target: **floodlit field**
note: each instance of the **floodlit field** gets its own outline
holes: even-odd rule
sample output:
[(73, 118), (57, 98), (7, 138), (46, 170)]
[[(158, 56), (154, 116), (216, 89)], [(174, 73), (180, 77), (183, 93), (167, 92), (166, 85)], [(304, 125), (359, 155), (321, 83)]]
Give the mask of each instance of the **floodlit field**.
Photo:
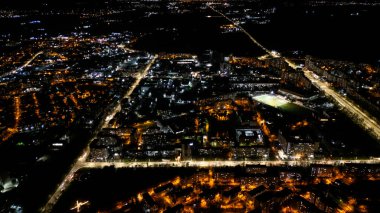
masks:
[(274, 107), (280, 107), (284, 105), (289, 103), (290, 102), (280, 97), (273, 95), (266, 94), (264, 95), (255, 96), (254, 99), (260, 102), (268, 105)]

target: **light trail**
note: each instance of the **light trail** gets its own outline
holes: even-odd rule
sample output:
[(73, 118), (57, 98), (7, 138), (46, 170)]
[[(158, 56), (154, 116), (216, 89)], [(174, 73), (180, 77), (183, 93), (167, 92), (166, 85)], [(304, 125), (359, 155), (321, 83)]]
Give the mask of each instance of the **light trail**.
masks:
[(355, 115), (361, 122), (357, 123), (360, 125), (365, 129), (371, 131), (378, 140), (380, 140), (380, 125), (372, 118), (367, 114), (363, 112), (363, 110), (358, 106), (354, 104), (348, 100), (342, 95), (335, 91), (330, 87), (328, 83), (320, 81), (319, 79), (315, 78), (312, 71), (305, 69), (304, 68), (304, 73), (307, 78), (319, 89), (323, 91), (329, 96), (333, 98), (344, 110), (349, 112)]
[[(107, 116), (101, 121), (94, 133), (90, 139), (82, 155), (78, 157), (71, 169), (56, 190), (49, 199), (45, 206), (40, 209), (40, 212), (50, 213), (57, 202), (63, 193), (68, 187), (72, 181), (75, 174), (78, 170), (82, 168), (90, 152), (90, 148), (89, 146), (93, 140), (97, 137), (97, 135), (101, 129), (108, 127), (109, 123), (114, 117), (121, 109), (121, 101), (118, 101), (116, 105), (109, 111)], [(140, 83), (142, 79), (146, 76), (151, 67), (155, 62), (159, 55), (155, 55), (146, 66), (143, 70), (137, 77), (135, 81), (130, 88), (125, 94), (122, 98), (128, 98), (134, 91)]]
[(210, 4), (207, 4), (208, 7), (215, 12), (219, 14), (233, 24), (235, 27), (240, 29), (243, 33), (247, 35), (252, 42), (258, 46), (268, 54), (272, 56), (273, 57), (278, 57), (278, 55), (266, 48), (260, 43), (250, 34), (242, 27), (237, 23), (235, 22), (231, 19), (219, 11), (210, 6)]
[[(366, 130), (372, 132), (378, 141), (380, 141), (380, 124), (374, 119), (369, 115), (365, 113), (363, 109), (358, 106), (354, 104), (338, 93), (331, 88), (329, 84), (325, 83), (314, 77), (312, 71), (305, 69), (303, 71), (305, 76), (320, 90), (335, 100), (344, 110), (351, 118), (350, 113), (356, 116), (362, 122), (358, 122), (359, 125)], [(211, 4), (207, 4), (208, 7), (225, 18), (238, 28), (251, 39), (251, 41), (263, 50), (273, 57), (278, 57), (279, 55), (269, 50), (262, 45), (250, 34), (242, 27), (231, 19), (219, 11), (218, 11), (212, 7), (211, 8)], [(285, 62), (293, 69), (297, 70), (297, 65), (288, 58), (282, 57)]]
[(168, 161), (156, 161), (158, 162), (151, 161), (129, 162), (85, 162), (81, 165), (83, 169), (84, 168), (89, 168), (94, 169), (99, 168), (110, 167), (111, 166), (117, 168), (134, 168), (138, 167), (145, 168), (173, 167), (177, 168), (186, 167), (195, 167), (199, 168), (202, 167), (206, 168), (215, 167), (231, 167), (253, 165), (278, 166), (295, 166), (293, 167), (310, 166), (311, 164), (322, 165), (334, 165), (357, 164), (380, 164), (380, 159), (364, 159), (360, 160), (356, 159), (346, 159), (344, 160), (300, 160), (284, 161), (280, 160), (272, 161), (223, 161), (225, 160), (217, 161), (174, 161), (176, 160)]
[(41, 52), (36, 53), (33, 57), (20, 67), (17, 68), (13, 70), (8, 72), (1, 75), (0, 74), (0, 78), (6, 77), (6, 76), (10, 75), (15, 74), (19, 71), (26, 67), (37, 57), (42, 54), (43, 54), (43, 51), (39, 51)]

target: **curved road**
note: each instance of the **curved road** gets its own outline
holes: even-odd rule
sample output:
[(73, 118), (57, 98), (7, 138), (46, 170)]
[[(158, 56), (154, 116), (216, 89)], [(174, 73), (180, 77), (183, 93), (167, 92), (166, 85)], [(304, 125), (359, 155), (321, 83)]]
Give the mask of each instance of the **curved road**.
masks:
[(33, 56), (33, 57), (21, 66), (13, 70), (8, 72), (1, 75), (0, 74), (0, 78), (6, 77), (6, 76), (10, 75), (15, 74), (20, 70), (21, 70), (27, 66), (37, 57), (42, 54), (43, 54), (43, 51), (41, 51), (39, 52), (34, 55)]

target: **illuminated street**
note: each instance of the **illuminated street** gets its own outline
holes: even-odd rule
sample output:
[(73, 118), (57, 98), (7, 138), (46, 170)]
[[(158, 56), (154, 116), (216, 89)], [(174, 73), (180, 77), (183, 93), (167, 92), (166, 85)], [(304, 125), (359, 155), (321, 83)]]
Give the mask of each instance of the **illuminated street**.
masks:
[(305, 68), (304, 72), (306, 77), (318, 88), (332, 98), (341, 106), (343, 111), (347, 112), (353, 117), (359, 120), (358, 124), (364, 128), (365, 129), (373, 133), (378, 140), (380, 140), (380, 125), (376, 120), (372, 118), (367, 114), (363, 112), (363, 111), (358, 105), (354, 104), (342, 95), (337, 92), (331, 88), (329, 84), (318, 79), (314, 77), (313, 71), (307, 70)]
[(0, 74), (0, 78), (3, 78), (16, 73), (26, 67), (36, 59), (34, 58), (36, 58), (40, 55), (44, 53), (45, 52), (41, 51), (32, 56), (32, 58), (27, 61), (21, 66), (9, 72), (5, 73), (1, 75)]
[[(99, 128), (94, 131), (94, 133), (82, 155), (78, 158), (72, 167), (68, 174), (65, 175), (65, 177), (54, 193), (50, 197), (48, 201), (45, 206), (41, 210), (41, 212), (47, 212), (47, 213), (51, 212), (53, 207), (70, 184), (74, 175), (78, 170), (82, 168), (89, 154), (90, 148), (89, 146), (97, 136), (100, 130), (107, 127), (110, 121), (120, 109), (120, 100), (109, 112), (107, 116), (105, 116), (105, 119), (100, 122)], [(145, 76), (152, 66), (157, 58), (156, 54), (149, 62), (140, 74), (138, 74), (134, 84), (126, 93), (124, 97), (129, 97), (133, 92), (140, 82)]]
[[(360, 121), (356, 123), (361, 126), (366, 130), (370, 132), (380, 141), (380, 124), (373, 118), (362, 110), (358, 105), (353, 103), (341, 94), (332, 89), (329, 83), (323, 81), (318, 78), (316, 78), (316, 74), (309, 70), (303, 69), (305, 75), (318, 89), (322, 91), (330, 97), (334, 99), (342, 108), (342, 110), (348, 114), (352, 118), (359, 120)], [(285, 58), (285, 61), (294, 69), (298, 68), (293, 62)]]
[(181, 162), (176, 161), (154, 162), (155, 161), (137, 162), (85, 162), (81, 164), (81, 168), (102, 168), (111, 166), (117, 168), (136, 168), (175, 167), (190, 167), (203, 168), (201, 167), (209, 168), (245, 166), (254, 165), (277, 166), (304, 166), (306, 167), (312, 164), (321, 165), (339, 165), (341, 166), (347, 164), (380, 164), (380, 159), (376, 159), (358, 160), (353, 159), (351, 160), (315, 160), (293, 161), (226, 161), (179, 161)]

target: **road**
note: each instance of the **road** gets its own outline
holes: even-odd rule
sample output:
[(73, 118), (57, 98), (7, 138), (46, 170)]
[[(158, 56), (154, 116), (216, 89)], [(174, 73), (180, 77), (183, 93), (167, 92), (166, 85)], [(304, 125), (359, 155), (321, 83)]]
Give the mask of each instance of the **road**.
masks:
[(44, 51), (41, 51), (35, 54), (35, 55), (21, 66), (13, 70), (8, 72), (1, 75), (0, 74), (0, 78), (6, 77), (6, 76), (10, 75), (15, 74), (19, 71), (28, 66), (31, 62), (35, 60), (35, 58), (44, 53), (42, 52)]
[(273, 52), (266, 48), (260, 43), (250, 34), (242, 27), (231, 19), (219, 11), (215, 9), (210, 5), (212, 4), (207, 4), (208, 7), (215, 12), (219, 14), (233, 24), (235, 27), (240, 29), (243, 33), (247, 35), (252, 42), (258, 46), (267, 53), (273, 57), (279, 57)]
[(140, 167), (144, 168), (151, 167), (198, 167), (196, 168), (205, 167), (207, 168), (212, 167), (231, 167), (251, 165), (279, 166), (308, 166), (312, 164), (325, 165), (333, 165), (356, 164), (380, 164), (380, 159), (373, 159), (359, 160), (353, 159), (351, 160), (312, 160), (284, 161), (279, 160), (275, 161), (213, 161), (163, 161), (155, 162), (151, 161), (137, 162), (85, 162), (81, 165), (83, 169), (84, 168), (100, 168), (112, 166), (116, 168), (131, 168)]
[(380, 125), (372, 118), (362, 110), (359, 106), (354, 104), (347, 99), (342, 95), (337, 92), (333, 89), (331, 87), (327, 82), (324, 82), (316, 78), (312, 71), (305, 69), (304, 68), (304, 73), (307, 78), (319, 89), (332, 98), (346, 111), (356, 116), (357, 119), (362, 122), (357, 123), (363, 127), (363, 128), (368, 130), (372, 132), (379, 141), (380, 139)]
[[(65, 177), (62, 182), (57, 188), (55, 192), (51, 195), (48, 201), (45, 206), (40, 209), (40, 212), (50, 213), (57, 202), (63, 193), (71, 183), (76, 172), (86, 164), (86, 160), (90, 152), (90, 145), (92, 141), (96, 138), (101, 129), (108, 127), (109, 123), (113, 118), (121, 109), (121, 101), (118, 101), (116, 105), (109, 111), (107, 116), (104, 116), (104, 119), (100, 123), (94, 132), (82, 154), (76, 160), (71, 169)], [(151, 67), (155, 62), (158, 57), (159, 56), (155, 55), (146, 66), (136, 77), (135, 81), (128, 90), (122, 98), (128, 98), (134, 91), (137, 88), (141, 81), (147, 74)]]
[[(368, 131), (371, 131), (376, 138), (380, 141), (380, 124), (358, 106), (354, 104), (348, 100), (342, 95), (333, 90), (328, 83), (320, 81), (320, 80), (314, 77), (312, 71), (304, 69), (303, 71), (305, 75), (318, 89), (326, 94), (335, 100), (344, 110), (344, 112), (348, 112), (348, 114), (355, 115), (361, 122), (358, 123), (362, 128)], [(228, 17), (219, 11), (215, 9), (208, 3), (208, 7), (214, 11), (222, 16), (233, 24), (249, 37), (251, 41), (263, 50), (273, 57), (278, 57), (279, 55), (272, 51), (270, 51), (262, 45), (249, 33), (245, 29)], [(287, 58), (283, 57), (284, 61), (292, 68), (296, 70), (297, 69), (297, 65)]]

